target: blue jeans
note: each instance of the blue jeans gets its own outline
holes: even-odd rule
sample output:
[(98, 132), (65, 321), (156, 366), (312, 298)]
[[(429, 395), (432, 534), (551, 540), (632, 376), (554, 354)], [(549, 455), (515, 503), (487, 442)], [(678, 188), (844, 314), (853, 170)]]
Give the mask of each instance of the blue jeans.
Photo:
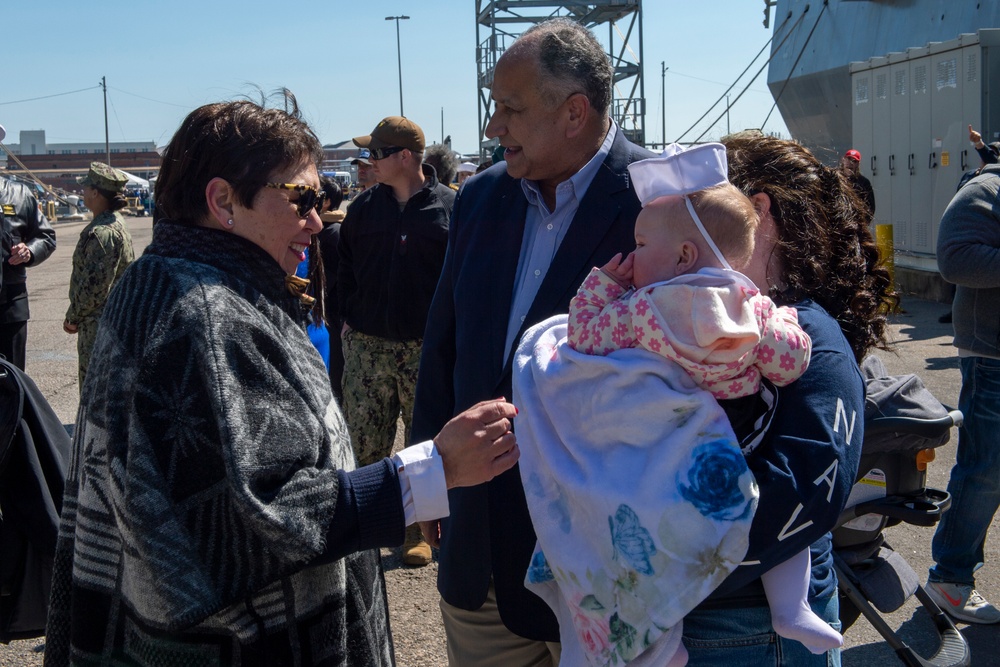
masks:
[[(683, 642), (689, 653), (688, 667), (794, 667), (841, 667), (841, 650), (837, 649), (822, 655), (813, 655), (799, 642), (784, 639), (776, 635), (771, 627), (770, 612), (766, 606), (693, 612), (684, 617)], [(829, 599), (819, 599), (811, 601), (812, 610), (839, 632), (841, 628), (838, 597), (835, 592)]]
[(984, 544), (989, 526), (1000, 504), (1000, 375), (1000, 360), (978, 357), (964, 357), (960, 359), (962, 378), (959, 406), (964, 415), (964, 424), (959, 429), (956, 463), (952, 470), (947, 490), (951, 494), (952, 504), (939, 523), (932, 542), (932, 557), (936, 564), (930, 569), (929, 580), (974, 585), (974, 572), (984, 561)]

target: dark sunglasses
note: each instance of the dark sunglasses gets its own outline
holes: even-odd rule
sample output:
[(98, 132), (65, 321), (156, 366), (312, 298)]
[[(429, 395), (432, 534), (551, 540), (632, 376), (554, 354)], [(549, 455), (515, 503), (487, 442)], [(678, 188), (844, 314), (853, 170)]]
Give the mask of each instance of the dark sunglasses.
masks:
[(397, 153), (406, 149), (402, 147), (394, 146), (383, 148), (370, 148), (370, 159), (377, 160), (381, 160), (393, 154)]
[(304, 218), (308, 217), (310, 210), (315, 209), (318, 214), (321, 211), (326, 195), (325, 191), (316, 189), (311, 186), (302, 184), (274, 183), (265, 183), (266, 187), (293, 191), (298, 194), (298, 198), (290, 202), (295, 204), (300, 218)]

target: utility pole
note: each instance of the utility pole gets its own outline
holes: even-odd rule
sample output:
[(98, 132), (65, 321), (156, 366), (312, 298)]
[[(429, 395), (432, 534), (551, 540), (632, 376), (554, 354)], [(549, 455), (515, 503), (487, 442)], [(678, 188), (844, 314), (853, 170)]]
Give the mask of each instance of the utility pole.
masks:
[(665, 61), (661, 61), (661, 89), (662, 125), (662, 137), (663, 149), (666, 150), (666, 142), (665, 119), (666, 115), (665, 110), (665, 74), (668, 68), (665, 65)]
[(399, 27), (399, 20), (409, 20), (409, 16), (402, 15), (400, 16), (388, 16), (384, 19), (388, 21), (393, 19), (396, 23), (397, 43), (397, 54), (399, 78), (400, 113), (400, 116), (404, 116), (403, 107), (403, 92), (402, 85), (401, 62), (400, 36)]
[(102, 85), (104, 100), (104, 111), (105, 133), (106, 157), (106, 162), (110, 167), (111, 163), (109, 144), (108, 119), (107, 110), (107, 94), (106, 77), (102, 75), (101, 85)]

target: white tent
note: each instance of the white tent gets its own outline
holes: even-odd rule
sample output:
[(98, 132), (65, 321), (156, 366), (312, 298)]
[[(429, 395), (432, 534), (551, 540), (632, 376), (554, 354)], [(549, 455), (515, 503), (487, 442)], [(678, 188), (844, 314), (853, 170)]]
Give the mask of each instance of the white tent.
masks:
[(139, 177), (123, 170), (119, 170), (127, 176), (129, 180), (126, 186), (132, 188), (136, 187), (148, 189), (150, 184), (148, 180)]

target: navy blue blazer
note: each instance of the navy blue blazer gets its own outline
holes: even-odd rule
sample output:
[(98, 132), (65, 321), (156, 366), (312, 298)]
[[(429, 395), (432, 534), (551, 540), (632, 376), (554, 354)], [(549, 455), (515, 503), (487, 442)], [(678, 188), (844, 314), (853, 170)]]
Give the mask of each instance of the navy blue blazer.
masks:
[[(511, 363), (513, 351), (504, 348), (527, 207), (520, 180), (511, 178), (501, 163), (467, 181), (455, 201), (443, 269), (429, 313), (416, 391), (412, 431), (414, 443), (433, 438), (450, 418), (480, 401), (503, 396), (510, 400), (512, 391)], [(526, 503), (517, 465), (486, 485), (449, 490), (450, 516), (443, 521), (438, 586), (445, 602), (470, 611), (483, 606), (492, 574), (500, 615), (507, 628), (521, 636), (536, 640), (559, 641), (557, 619), (544, 602), (524, 587), (523, 581), (536, 540)], [(521, 331), (553, 315), (567, 312), (569, 302), (592, 267), (605, 264), (617, 251), (626, 254), (634, 248), (634, 222), (641, 208), (625, 167), (632, 162), (654, 154), (627, 141), (620, 129), (608, 155), (593, 179), (539, 289)]]

